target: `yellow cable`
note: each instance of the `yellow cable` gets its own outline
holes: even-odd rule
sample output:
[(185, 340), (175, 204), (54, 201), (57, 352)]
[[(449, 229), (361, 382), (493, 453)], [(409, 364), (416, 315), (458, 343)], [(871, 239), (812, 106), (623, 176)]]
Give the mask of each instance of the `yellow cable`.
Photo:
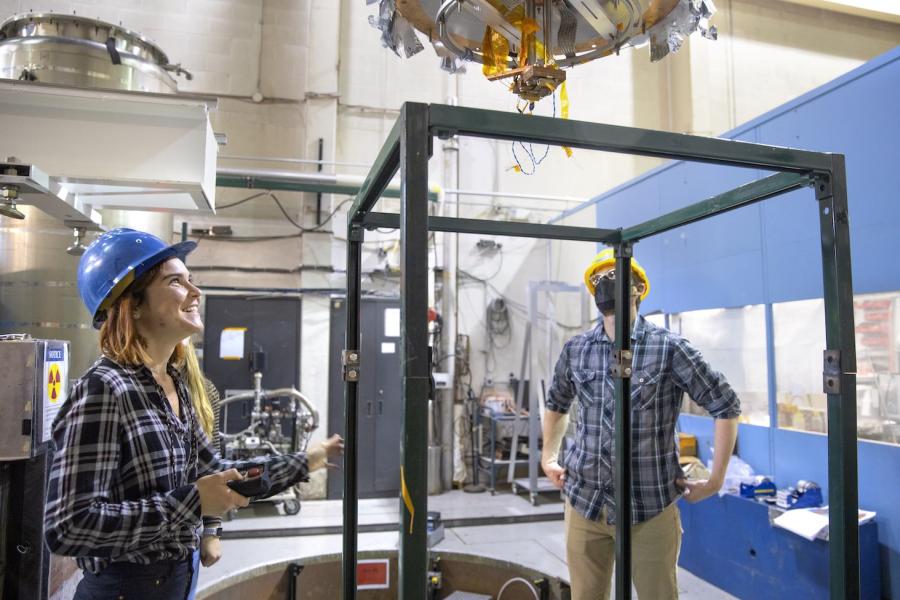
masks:
[(401, 464), (401, 492), (404, 503), (410, 515), (409, 534), (413, 535), (413, 530), (415, 510), (405, 479), (405, 472), (403, 467)]
[[(570, 104), (569, 97), (567, 93), (566, 81), (563, 81), (560, 88), (561, 119), (569, 119), (569, 114)], [(572, 148), (563, 145), (563, 149), (568, 157), (572, 157), (573, 153)]]

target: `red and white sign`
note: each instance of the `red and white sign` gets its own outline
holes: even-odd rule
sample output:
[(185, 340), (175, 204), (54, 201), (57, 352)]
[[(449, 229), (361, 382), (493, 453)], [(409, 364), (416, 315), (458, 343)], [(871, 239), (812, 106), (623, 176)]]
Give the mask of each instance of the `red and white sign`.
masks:
[(370, 589), (389, 589), (390, 585), (390, 568), (389, 559), (373, 559), (369, 560), (360, 560), (357, 564), (357, 586), (359, 590)]

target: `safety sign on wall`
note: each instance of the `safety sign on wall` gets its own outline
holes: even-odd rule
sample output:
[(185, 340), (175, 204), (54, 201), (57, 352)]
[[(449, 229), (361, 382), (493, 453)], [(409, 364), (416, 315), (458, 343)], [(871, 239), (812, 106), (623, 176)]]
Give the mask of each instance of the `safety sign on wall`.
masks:
[(67, 395), (68, 346), (63, 342), (47, 341), (45, 348), (43, 375), (44, 388), (43, 401), (43, 419), (42, 442), (50, 441), (52, 432), (52, 424)]

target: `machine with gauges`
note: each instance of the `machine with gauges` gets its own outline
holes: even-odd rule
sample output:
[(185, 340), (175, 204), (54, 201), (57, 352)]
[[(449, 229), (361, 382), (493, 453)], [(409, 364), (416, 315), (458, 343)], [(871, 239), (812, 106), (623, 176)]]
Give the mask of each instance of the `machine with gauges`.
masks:
[(554, 92), (566, 79), (566, 69), (597, 59), (617, 54), (624, 48), (649, 45), (651, 62), (679, 49), (686, 37), (698, 30), (706, 37), (716, 39), (716, 29), (708, 24), (715, 10), (712, 0), (379, 0), (378, 15), (370, 17), (371, 24), (381, 31), (383, 45), (408, 58), (424, 48), (415, 31), (424, 34), (441, 59), (441, 67), (449, 72), (457, 72), (467, 62), (480, 63), (487, 79), (507, 81), (512, 92), (523, 100), (532, 103)]

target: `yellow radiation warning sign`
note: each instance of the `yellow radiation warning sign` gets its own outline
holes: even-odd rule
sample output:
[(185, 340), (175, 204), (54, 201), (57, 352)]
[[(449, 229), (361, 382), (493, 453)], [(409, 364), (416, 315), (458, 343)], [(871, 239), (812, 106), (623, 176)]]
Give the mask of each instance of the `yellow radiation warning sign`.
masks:
[(59, 401), (61, 394), (62, 377), (58, 363), (51, 363), (48, 373), (47, 384), (47, 397), (50, 402), (54, 404)]

